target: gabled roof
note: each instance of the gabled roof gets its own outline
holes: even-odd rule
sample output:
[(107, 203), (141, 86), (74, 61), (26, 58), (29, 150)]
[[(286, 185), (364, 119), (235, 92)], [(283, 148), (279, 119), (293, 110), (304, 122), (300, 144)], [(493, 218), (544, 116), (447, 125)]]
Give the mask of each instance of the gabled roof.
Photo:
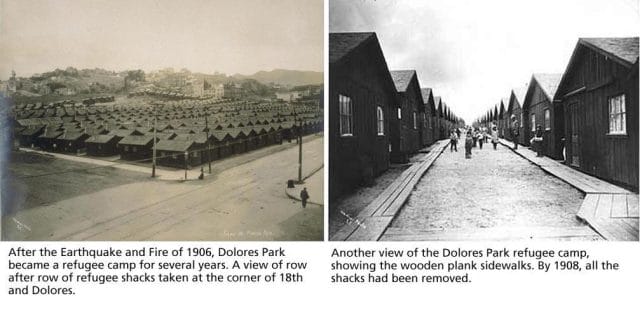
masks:
[(440, 96), (435, 96), (434, 99), (434, 106), (437, 112), (436, 116), (442, 116), (442, 101)]
[(128, 135), (130, 136), (125, 136), (121, 141), (120, 139), (119, 144), (124, 145), (145, 145), (153, 141), (153, 137), (151, 136), (142, 136)]
[(639, 48), (638, 49), (639, 37), (620, 37), (618, 38), (612, 37), (610, 38), (580, 38), (578, 41), (567, 66), (557, 87), (556, 93), (552, 99), (561, 99), (559, 98), (555, 98), (556, 95), (561, 96), (557, 92), (558, 90), (562, 90), (566, 77), (572, 70), (575, 64), (578, 53), (582, 48), (587, 48), (603, 55), (609, 58), (619, 64), (627, 68), (633, 68), (635, 63), (637, 67)]
[(582, 44), (600, 52), (610, 57), (618, 58), (620, 60), (626, 62), (630, 65), (634, 63), (638, 58), (639, 51), (638, 47), (639, 41), (639, 37), (621, 37), (617, 38), (580, 38), (578, 44)]
[(347, 55), (359, 46), (364, 42), (371, 38), (375, 38), (376, 36), (374, 32), (349, 32), (345, 33), (329, 33), (329, 63), (333, 63), (338, 61)]
[(196, 142), (192, 140), (161, 140), (156, 143), (156, 150), (161, 151), (166, 151), (183, 152), (188, 150)]
[(562, 74), (541, 74), (533, 74), (532, 79), (535, 79), (545, 93), (551, 101), (554, 97), (562, 77)]
[(397, 92), (405, 92), (412, 79), (416, 74), (416, 70), (393, 70), (395, 71), (390, 71), (391, 76), (395, 86)]
[(433, 96), (433, 93), (431, 88), (421, 88), (421, 92), (424, 104), (426, 105), (428, 104), (430, 105), (431, 115), (434, 116), (436, 115), (435, 100)]
[(101, 144), (107, 143), (115, 139), (117, 139), (119, 138), (114, 135), (106, 135), (100, 134), (102, 135), (94, 135), (89, 138), (84, 142), (88, 143), (92, 143)]
[(73, 141), (78, 140), (84, 140), (91, 136), (82, 131), (65, 131), (62, 135), (58, 137), (58, 139), (63, 140)]

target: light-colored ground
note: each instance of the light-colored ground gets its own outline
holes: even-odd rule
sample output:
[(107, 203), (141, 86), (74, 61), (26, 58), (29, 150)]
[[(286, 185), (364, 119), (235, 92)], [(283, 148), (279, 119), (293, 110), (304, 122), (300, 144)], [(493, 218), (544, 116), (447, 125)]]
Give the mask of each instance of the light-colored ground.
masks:
[(308, 203), (319, 205), (324, 205), (324, 170), (323, 168), (316, 171), (305, 179), (303, 184), (293, 184), (296, 186), (293, 188), (289, 188), (285, 187), (286, 192), (289, 197), (295, 200), (300, 200), (300, 193), (305, 186), (309, 195)]
[[(214, 172), (202, 181), (172, 181), (148, 180), (115, 186), (38, 207), (21, 209), (12, 214), (3, 217), (3, 239), (8, 240), (323, 240), (323, 210), (321, 206), (311, 205), (304, 209), (300, 208), (299, 203), (288, 198), (283, 190), (286, 180), (297, 176), (298, 149), (292, 144), (275, 152), (258, 157), (252, 152), (214, 165)], [(322, 165), (323, 157), (323, 137), (310, 137), (305, 140), (303, 173), (308, 173)], [(63, 175), (57, 181), (62, 184), (66, 182)], [(242, 159), (246, 155), (249, 160)]]
[(467, 233), (488, 228), (533, 227), (573, 228), (585, 226), (575, 216), (584, 196), (577, 190), (560, 180), (545, 173), (540, 169), (499, 144), (498, 150), (493, 150), (491, 144), (485, 145), (483, 149), (474, 148), (472, 158), (464, 159), (464, 146), (459, 145), (457, 153), (445, 150), (422, 179), (401, 211), (390, 225), (391, 229), (402, 229), (408, 231), (427, 231), (431, 230), (456, 231)]

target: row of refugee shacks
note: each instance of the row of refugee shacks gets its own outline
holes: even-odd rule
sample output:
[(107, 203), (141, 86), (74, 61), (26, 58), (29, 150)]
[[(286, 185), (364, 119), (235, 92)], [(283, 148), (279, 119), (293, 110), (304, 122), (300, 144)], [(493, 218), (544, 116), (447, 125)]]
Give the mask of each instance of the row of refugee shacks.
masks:
[(497, 124), (500, 135), (511, 141), (516, 140), (520, 144), (528, 146), (538, 126), (543, 134), (542, 150), (546, 156), (559, 160), (572, 167), (589, 174), (635, 190), (638, 189), (638, 42), (638, 37), (625, 38), (580, 38), (563, 74), (533, 74), (528, 84), (520, 89), (515, 89), (497, 105), (476, 121), (486, 127), (493, 123)]
[(305, 135), (322, 131), (322, 114), (315, 105), (297, 105), (294, 110), (291, 105), (280, 103), (236, 101), (217, 104), (209, 104), (198, 101), (189, 102), (167, 102), (155, 108), (146, 104), (127, 106), (121, 106), (117, 109), (98, 109), (96, 113), (34, 118), (19, 118), (15, 119), (14, 134), (19, 145), (54, 152), (79, 154), (85, 153), (90, 156), (114, 156), (119, 155), (121, 160), (145, 162), (151, 160), (155, 140), (156, 155), (159, 165), (184, 168), (242, 153), (275, 144), (281, 144), (283, 140), (291, 141), (298, 134)]
[(389, 71), (381, 46), (375, 33), (330, 33), (329, 38), (329, 162), (329, 196), (331, 201), (358, 186), (372, 182), (374, 178), (388, 169), (391, 163), (406, 163), (411, 155), (436, 141), (448, 137), (450, 129), (463, 126), (463, 121), (454, 114), (439, 96), (435, 96), (432, 88), (421, 88), (416, 70)]

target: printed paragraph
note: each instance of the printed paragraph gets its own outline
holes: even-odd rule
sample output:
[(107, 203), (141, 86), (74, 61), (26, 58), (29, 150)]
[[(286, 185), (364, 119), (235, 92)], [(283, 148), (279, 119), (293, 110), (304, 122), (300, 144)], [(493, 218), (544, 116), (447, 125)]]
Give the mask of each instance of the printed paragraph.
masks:
[(177, 285), (188, 284), (196, 285), (282, 283), (296, 284), (304, 281), (309, 263), (299, 258), (290, 258), (283, 247), (259, 247), (253, 248), (231, 247), (178, 247), (146, 246), (133, 248), (48, 246), (44, 247), (21, 247), (9, 247), (7, 255), (8, 272), (7, 285), (9, 295), (74, 295), (86, 286), (97, 285), (103, 286), (114, 285), (143, 285), (156, 283)]
[(511, 273), (515, 272), (538, 273), (576, 273), (615, 272), (621, 269), (619, 263), (606, 258), (593, 258), (586, 249), (553, 249), (522, 247), (480, 248), (450, 248), (446, 247), (434, 248), (395, 248), (369, 249), (359, 247), (350, 249), (331, 248), (330, 283), (468, 283), (481, 273)]

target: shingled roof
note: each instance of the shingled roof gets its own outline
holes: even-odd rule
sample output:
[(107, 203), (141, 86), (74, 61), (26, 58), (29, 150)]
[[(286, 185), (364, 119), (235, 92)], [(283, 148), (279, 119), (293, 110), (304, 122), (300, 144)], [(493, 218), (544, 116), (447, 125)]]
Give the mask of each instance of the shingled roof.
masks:
[(635, 63), (638, 58), (639, 50), (639, 37), (621, 37), (619, 38), (580, 38), (578, 42), (600, 51), (608, 55), (623, 61), (629, 64)]
[(167, 151), (182, 152), (186, 151), (190, 148), (192, 147), (195, 142), (192, 140), (161, 140), (157, 142), (156, 146), (156, 150), (161, 151)]
[(430, 88), (421, 88), (421, 93), (423, 100), (425, 103), (427, 102), (430, 95), (432, 95), (432, 89)]
[(391, 75), (393, 81), (397, 91), (400, 92), (405, 92), (412, 78), (416, 73), (416, 71), (414, 70), (393, 70), (395, 71), (390, 71)]
[(537, 73), (532, 75), (537, 82), (549, 98), (553, 99), (558, 87), (562, 77), (562, 74), (543, 74)]
[(329, 33), (329, 62), (333, 63), (339, 60), (350, 53), (353, 50), (365, 41), (370, 38), (375, 36), (375, 32), (350, 32), (346, 33)]

